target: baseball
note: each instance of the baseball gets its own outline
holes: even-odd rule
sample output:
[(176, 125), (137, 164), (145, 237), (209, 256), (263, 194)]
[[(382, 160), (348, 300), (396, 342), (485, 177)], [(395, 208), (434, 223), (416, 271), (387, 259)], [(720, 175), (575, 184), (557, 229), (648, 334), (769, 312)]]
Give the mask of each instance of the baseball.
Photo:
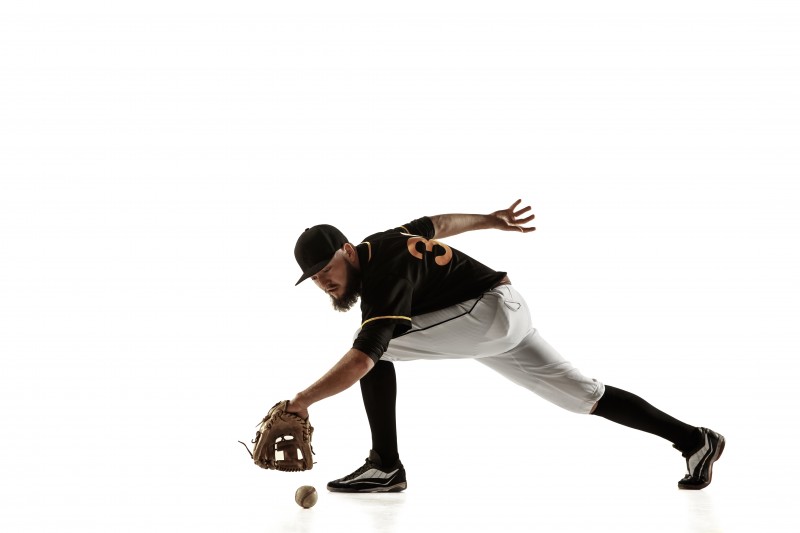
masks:
[(305, 485), (300, 487), (296, 490), (295, 497), (296, 503), (305, 509), (312, 507), (316, 504), (318, 496), (316, 489), (312, 486)]

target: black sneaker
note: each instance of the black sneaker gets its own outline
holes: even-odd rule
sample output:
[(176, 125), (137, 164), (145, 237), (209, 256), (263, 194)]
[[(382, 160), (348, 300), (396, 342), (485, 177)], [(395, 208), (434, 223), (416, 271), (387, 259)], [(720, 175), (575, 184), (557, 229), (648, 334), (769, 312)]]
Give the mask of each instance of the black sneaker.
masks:
[(380, 456), (372, 449), (365, 464), (352, 473), (342, 478), (327, 483), (328, 490), (334, 492), (358, 492), (362, 493), (375, 492), (398, 492), (407, 489), (406, 474), (404, 468), (399, 459), (389, 468), (383, 466)]
[(683, 452), (687, 465), (687, 473), (683, 479), (678, 482), (679, 489), (698, 490), (705, 488), (711, 483), (712, 477), (712, 469), (714, 462), (720, 458), (725, 446), (725, 440), (723, 436), (713, 431), (706, 428), (699, 428), (702, 440), (697, 448), (688, 452)]

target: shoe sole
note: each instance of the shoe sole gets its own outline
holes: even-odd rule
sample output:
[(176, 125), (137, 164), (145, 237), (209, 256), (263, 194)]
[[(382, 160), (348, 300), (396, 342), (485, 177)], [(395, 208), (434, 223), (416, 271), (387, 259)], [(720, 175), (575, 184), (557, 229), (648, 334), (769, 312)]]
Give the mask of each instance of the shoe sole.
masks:
[(706, 483), (699, 485), (684, 485), (678, 484), (678, 488), (682, 490), (700, 490), (707, 487), (712, 482), (713, 467), (714, 463), (720, 458), (724, 450), (725, 446), (725, 438), (720, 435), (720, 440), (718, 448), (715, 454), (711, 459), (709, 466), (708, 479)]
[(327, 487), (328, 491), (333, 492), (356, 493), (376, 493), (399, 492), (405, 490), (407, 487), (407, 482), (401, 482), (394, 485), (383, 487), (377, 487), (366, 489), (353, 489), (345, 488)]

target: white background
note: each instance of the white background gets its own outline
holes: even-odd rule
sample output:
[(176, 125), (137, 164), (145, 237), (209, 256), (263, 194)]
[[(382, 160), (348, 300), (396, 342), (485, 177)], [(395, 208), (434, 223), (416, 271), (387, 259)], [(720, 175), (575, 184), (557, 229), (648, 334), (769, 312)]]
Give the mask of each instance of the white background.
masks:
[[(796, 395), (800, 197), (800, 11), (791, 1), (595, 2), (225, 2), (151, 1), (4, 2), (0, 11), (0, 526), (3, 531), (398, 531), (455, 528), (642, 530), (751, 531), (764, 520), (771, 531), (797, 530), (787, 502), (798, 473)], [(533, 307), (535, 325), (547, 340), (590, 376), (631, 391), (686, 422), (724, 432), (730, 443), (708, 490), (687, 496), (673, 488), (684, 467), (682, 458), (660, 438), (560, 411), (471, 362), (398, 364), (401, 455), (410, 475), (408, 493), (380, 499), (323, 494), (316, 509), (302, 512), (291, 500), (295, 487), (306, 482), (319, 488), (363, 463), (370, 439), (357, 387), (311, 408), (318, 465), (310, 472), (290, 476), (256, 469), (237, 440), (249, 441), (267, 408), (310, 384), (343, 354), (359, 321), (358, 311), (338, 315), (312, 284), (293, 286), (300, 272), (291, 253), (298, 234), (314, 223), (334, 223), (353, 240), (426, 214), (494, 211), (519, 198), (534, 207), (536, 233), (477, 232), (447, 241), (497, 270), (506, 270)]]

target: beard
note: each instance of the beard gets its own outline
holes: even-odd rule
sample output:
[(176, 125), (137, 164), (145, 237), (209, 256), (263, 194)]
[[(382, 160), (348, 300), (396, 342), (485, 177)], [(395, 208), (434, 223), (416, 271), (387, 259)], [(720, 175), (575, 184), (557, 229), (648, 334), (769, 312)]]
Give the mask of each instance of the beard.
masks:
[(359, 271), (355, 269), (352, 265), (346, 262), (345, 264), (347, 273), (347, 277), (346, 281), (345, 290), (341, 297), (330, 296), (333, 306), (336, 311), (343, 312), (349, 311), (358, 300), (361, 294), (361, 277)]

